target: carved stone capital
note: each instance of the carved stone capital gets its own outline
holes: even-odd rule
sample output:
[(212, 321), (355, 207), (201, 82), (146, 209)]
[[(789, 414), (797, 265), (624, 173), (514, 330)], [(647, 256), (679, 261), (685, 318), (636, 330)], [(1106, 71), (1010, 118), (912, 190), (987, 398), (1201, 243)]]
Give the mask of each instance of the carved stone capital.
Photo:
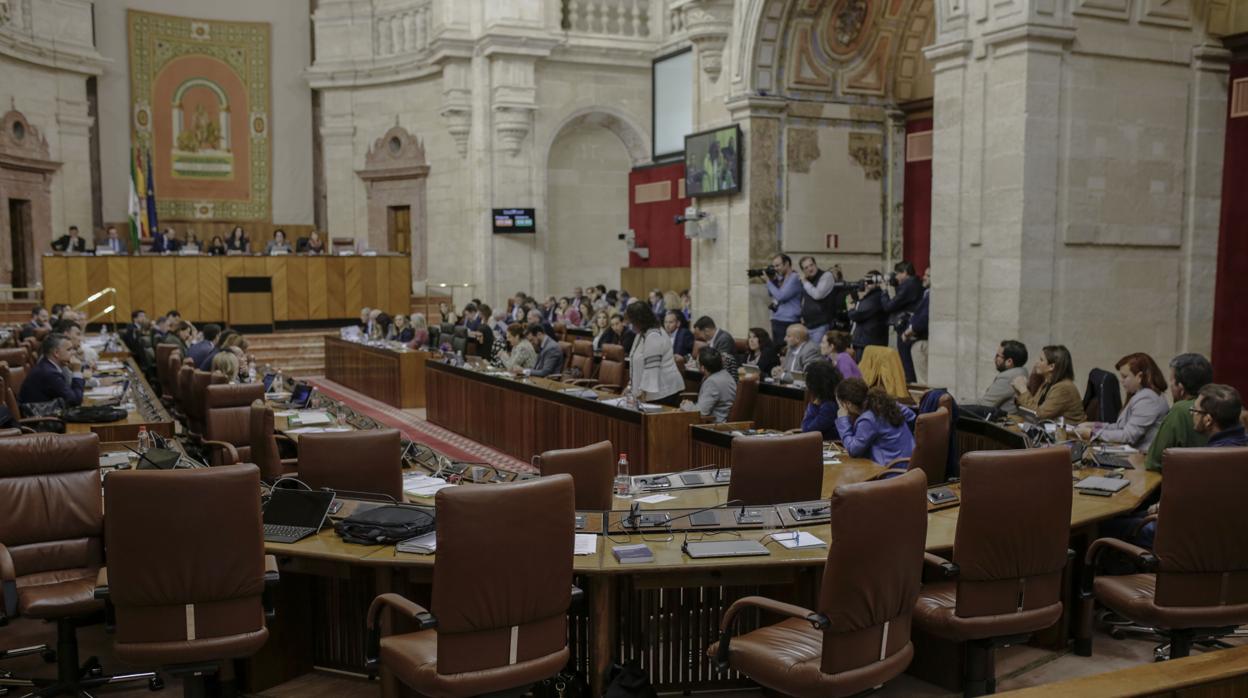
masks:
[(531, 129), (533, 107), (514, 105), (500, 105), (494, 107), (494, 118), (495, 132), (502, 147), (513, 157), (519, 153), (521, 146)]
[(723, 51), (732, 28), (732, 3), (724, 0), (700, 0), (686, 5), (682, 8), (683, 24), (688, 40), (695, 46), (702, 69), (713, 81), (717, 81), (722, 69)]

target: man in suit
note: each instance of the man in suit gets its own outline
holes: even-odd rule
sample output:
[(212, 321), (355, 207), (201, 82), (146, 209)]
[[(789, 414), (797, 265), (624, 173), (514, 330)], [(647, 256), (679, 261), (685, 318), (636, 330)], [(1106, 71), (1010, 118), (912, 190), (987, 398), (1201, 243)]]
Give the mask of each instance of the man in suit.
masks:
[[(74, 357), (72, 353), (71, 341), (63, 335), (53, 333), (46, 338), (41, 346), (41, 359), (37, 362), (23, 382), (20, 390), (19, 403), (39, 403), (54, 400), (58, 398), (63, 399), (67, 406), (76, 406), (82, 404), (84, 384), (81, 361)], [(69, 371), (69, 377), (65, 372), (66, 367)]]
[(23, 339), (27, 337), (34, 336), (38, 330), (45, 329), (51, 329), (49, 321), (50, 316), (48, 310), (40, 305), (32, 309), (30, 321), (21, 326), (19, 336)]
[(674, 355), (683, 356), (688, 356), (692, 353), (693, 341), (692, 333), (687, 328), (683, 327), (682, 318), (679, 310), (669, 310), (664, 314), (663, 326), (665, 331), (672, 343)]
[[(170, 330), (157, 342), (160, 344), (172, 344), (178, 347), (181, 354), (185, 357), (189, 355), (189, 347), (195, 331), (191, 323), (183, 320), (175, 323)], [(167, 315), (166, 318), (173, 317)]]
[(666, 312), (666, 309), (662, 294), (659, 289), (652, 289), (649, 294), (649, 300), (651, 308), (656, 317), (663, 318)]
[(724, 367), (722, 356), (712, 347), (703, 347), (698, 357), (698, 364), (703, 377), (699, 390), (697, 403), (681, 404), (682, 409), (690, 410), (697, 409), (706, 421), (721, 423), (727, 421), (736, 397), (737, 382)]
[(534, 308), (529, 311), (527, 315), (527, 322), (530, 326), (537, 325), (543, 329), (543, 333), (548, 337), (553, 337), (555, 333), (552, 325), (546, 321), (545, 317), (540, 309)]
[(79, 236), (79, 231), (77, 226), (70, 226), (68, 230), (68, 234), (64, 235), (53, 241), (51, 246), (54, 251), (63, 252), (76, 252), (80, 253), (86, 251), (86, 241)]
[(109, 225), (106, 230), (106, 235), (105, 239), (96, 245), (97, 254), (99, 250), (109, 250), (116, 254), (125, 254), (129, 251), (126, 242), (120, 237), (116, 227)]
[(807, 328), (799, 323), (793, 323), (787, 329), (785, 335), (785, 342), (788, 348), (787, 354), (783, 358), (780, 365), (772, 369), (772, 378), (778, 378), (787, 373), (804, 372), (808, 364), (820, 358), (818, 346), (810, 340)]
[(179, 245), (176, 238), (175, 232), (172, 227), (168, 227), (163, 231), (154, 231), (152, 234), (152, 243), (149, 251), (156, 253), (173, 252), (177, 251)]
[(623, 316), (617, 314), (610, 317), (608, 330), (603, 333), (601, 344), (616, 344), (622, 346), (626, 356), (631, 352), (632, 345), (635, 339), (635, 334), (631, 329), (626, 326)]
[(564, 359), (563, 352), (558, 343), (547, 335), (541, 324), (530, 324), (526, 331), (527, 338), (537, 352), (537, 359), (532, 369), (517, 369), (516, 372), (538, 377), (542, 377), (559, 374), (562, 370)]
[(191, 344), (183, 358), (191, 358), (194, 362), (196, 366), (207, 356), (213, 351), (217, 337), (219, 336), (222, 330), (220, 325), (214, 323), (210, 323), (203, 326), (202, 331), (202, 337), (200, 341)]
[(717, 327), (713, 319), (706, 315), (699, 317), (694, 324), (692, 334), (695, 339), (708, 344), (719, 352), (723, 360), (725, 367), (732, 376), (737, 377), (739, 364), (736, 358), (736, 342), (730, 333)]

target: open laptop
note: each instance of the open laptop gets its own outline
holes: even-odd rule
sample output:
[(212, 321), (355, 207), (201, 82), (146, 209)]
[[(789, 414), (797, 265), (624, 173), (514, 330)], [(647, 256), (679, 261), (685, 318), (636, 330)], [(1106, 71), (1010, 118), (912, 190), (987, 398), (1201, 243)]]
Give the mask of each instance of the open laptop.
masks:
[(293, 388), (290, 397), (285, 406), (286, 408), (299, 410), (306, 409), (311, 403), (314, 391), (313, 386), (307, 383), (297, 382)]
[(293, 543), (318, 532), (325, 520), (336, 494), (329, 491), (274, 488), (268, 501), (263, 510), (264, 538), (265, 542), (286, 543)]
[(263, 378), (264, 391), (266, 394), (274, 391), (274, 382), (277, 374), (273, 372), (267, 372)]

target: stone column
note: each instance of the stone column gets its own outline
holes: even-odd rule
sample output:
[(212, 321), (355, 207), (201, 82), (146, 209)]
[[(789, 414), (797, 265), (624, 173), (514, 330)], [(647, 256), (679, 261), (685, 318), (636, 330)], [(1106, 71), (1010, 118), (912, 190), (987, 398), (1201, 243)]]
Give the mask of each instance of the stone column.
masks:
[(367, 238), (367, 219), (362, 220), (355, 214), (357, 195), (364, 196), (363, 185), (355, 173), (358, 166), (354, 154), (355, 121), (350, 90), (327, 90), (322, 90), (323, 104), (323, 122), (320, 129), (323, 147), (326, 194), (326, 223), (331, 235), (337, 237)]

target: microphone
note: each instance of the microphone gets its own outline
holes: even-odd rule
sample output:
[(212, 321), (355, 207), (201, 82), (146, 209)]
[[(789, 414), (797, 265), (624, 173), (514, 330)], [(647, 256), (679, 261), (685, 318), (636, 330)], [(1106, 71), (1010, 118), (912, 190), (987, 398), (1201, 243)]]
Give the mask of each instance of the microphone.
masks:
[(658, 517), (663, 517), (657, 525), (670, 526), (673, 522), (690, 518), (704, 512), (716, 510), (744, 504), (742, 500), (730, 500), (725, 502), (686, 513), (672, 518), (668, 512), (655, 512), (647, 514), (640, 512), (640, 504), (635, 501), (630, 509), (629, 515), (620, 521), (621, 528), (626, 529), (630, 528), (635, 529), (647, 523), (645, 517), (650, 516), (657, 517), (650, 522), (658, 521)]

